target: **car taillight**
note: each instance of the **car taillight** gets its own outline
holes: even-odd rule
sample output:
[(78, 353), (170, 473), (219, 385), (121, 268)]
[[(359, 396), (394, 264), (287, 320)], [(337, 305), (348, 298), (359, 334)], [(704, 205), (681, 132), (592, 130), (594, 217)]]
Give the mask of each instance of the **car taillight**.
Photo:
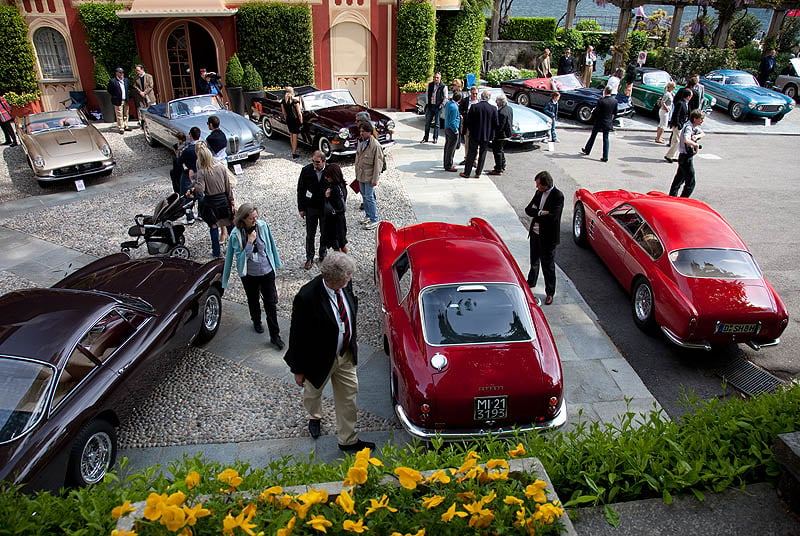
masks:
[(420, 410), (421, 414), (420, 415), (423, 420), (425, 420), (429, 417), (431, 408), (429, 404), (425, 403), (424, 403), (420, 405)]
[(553, 414), (555, 413), (558, 408), (558, 397), (554, 396), (552, 396), (548, 401), (548, 413), (552, 415)]

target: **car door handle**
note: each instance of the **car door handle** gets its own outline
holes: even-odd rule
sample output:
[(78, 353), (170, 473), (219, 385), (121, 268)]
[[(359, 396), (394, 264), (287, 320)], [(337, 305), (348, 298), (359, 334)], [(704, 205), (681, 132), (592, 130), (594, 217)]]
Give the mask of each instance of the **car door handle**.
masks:
[(381, 312), (384, 314), (388, 314), (388, 312), (382, 303), (381, 308)]
[(121, 375), (122, 374), (133, 364), (133, 360), (131, 360), (120, 368), (117, 372)]

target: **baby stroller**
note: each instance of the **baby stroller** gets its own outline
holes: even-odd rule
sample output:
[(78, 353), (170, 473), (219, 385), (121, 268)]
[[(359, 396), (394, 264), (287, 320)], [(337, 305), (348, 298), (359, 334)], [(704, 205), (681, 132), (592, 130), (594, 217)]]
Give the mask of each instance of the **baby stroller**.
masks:
[(132, 248), (138, 248), (142, 243), (146, 243), (149, 255), (165, 255), (188, 259), (191, 255), (185, 244), (185, 225), (173, 223), (186, 214), (186, 209), (192, 206), (193, 198), (175, 193), (171, 194), (157, 204), (152, 215), (144, 215), (140, 214), (135, 216), (135, 224), (129, 228), (128, 234), (136, 239), (127, 241), (121, 243), (121, 251), (128, 254)]

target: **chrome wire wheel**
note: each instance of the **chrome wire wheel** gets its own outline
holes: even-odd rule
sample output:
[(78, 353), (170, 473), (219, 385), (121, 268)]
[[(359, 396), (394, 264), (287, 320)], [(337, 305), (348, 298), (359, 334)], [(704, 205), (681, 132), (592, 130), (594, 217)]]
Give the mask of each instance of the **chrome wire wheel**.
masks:
[(217, 330), (221, 316), (221, 306), (220, 297), (215, 293), (209, 293), (209, 294), (205, 302), (203, 317), (203, 327), (209, 332), (214, 332)]
[(634, 321), (639, 328), (645, 331), (651, 330), (655, 325), (655, 309), (654, 296), (651, 285), (645, 278), (641, 277), (635, 282), (632, 298), (632, 309)]
[(111, 438), (105, 431), (99, 431), (91, 436), (84, 445), (80, 459), (80, 471), (81, 479), (87, 484), (94, 484), (102, 480), (111, 464), (113, 448), (113, 443)]

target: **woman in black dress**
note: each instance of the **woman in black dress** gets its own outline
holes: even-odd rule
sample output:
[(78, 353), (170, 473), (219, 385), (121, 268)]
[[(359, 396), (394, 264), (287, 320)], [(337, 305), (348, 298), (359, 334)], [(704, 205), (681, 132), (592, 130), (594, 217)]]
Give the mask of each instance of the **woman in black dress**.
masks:
[(346, 235), (347, 231), (345, 211), (346, 207), (347, 190), (341, 169), (336, 163), (326, 165), (323, 175), (329, 184), (325, 192), (325, 208), (324, 231), (321, 236), (326, 248), (330, 248), (344, 253), (348, 252)]
[(290, 141), (293, 158), (298, 158), (297, 148), (298, 136), (301, 130), (303, 121), (300, 105), (295, 96), (294, 89), (290, 86), (285, 87), (285, 95), (281, 102), (282, 112), (288, 129), (290, 133)]

